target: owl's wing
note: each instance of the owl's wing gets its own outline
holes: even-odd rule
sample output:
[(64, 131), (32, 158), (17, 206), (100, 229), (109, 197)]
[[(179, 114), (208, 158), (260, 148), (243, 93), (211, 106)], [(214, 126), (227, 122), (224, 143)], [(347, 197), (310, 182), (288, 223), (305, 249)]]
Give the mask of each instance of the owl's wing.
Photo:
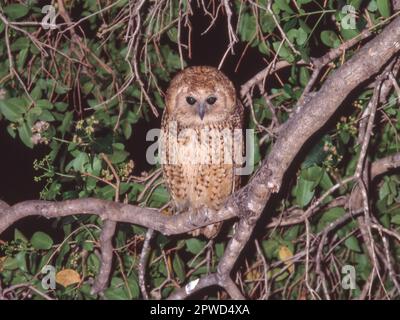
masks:
[(177, 137), (178, 129), (171, 124), (171, 120), (168, 113), (164, 112), (162, 117), (161, 128), (160, 154), (161, 162), (161, 167), (163, 174), (165, 184), (168, 191), (175, 206), (177, 207), (178, 211), (186, 209), (187, 190), (185, 182), (185, 173), (181, 164), (175, 160), (176, 152), (174, 144), (173, 137)]

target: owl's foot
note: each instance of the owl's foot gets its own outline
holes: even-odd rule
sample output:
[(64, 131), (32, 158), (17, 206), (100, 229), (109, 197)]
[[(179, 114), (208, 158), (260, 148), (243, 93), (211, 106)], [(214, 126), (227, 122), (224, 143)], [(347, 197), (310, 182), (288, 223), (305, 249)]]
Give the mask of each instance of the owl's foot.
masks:
[(164, 215), (169, 216), (175, 215), (174, 214), (174, 210), (171, 209), (173, 208), (168, 207), (164, 209), (160, 212)]
[[(197, 236), (204, 235), (207, 239), (211, 239), (215, 237), (219, 232), (221, 228), (222, 224), (222, 222), (218, 223), (217, 223), (203, 227), (202, 227), (190, 232), (189, 234), (194, 237), (199, 237)], [(203, 207), (196, 209), (192, 209), (190, 216), (189, 214), (189, 219), (191, 223), (195, 226), (200, 221), (199, 217), (204, 217), (204, 221), (206, 221), (207, 210), (209, 210), (205, 207)]]
[(199, 229), (194, 230), (188, 233), (193, 237), (199, 237), (201, 233), (201, 229), (203, 228), (199, 228)]
[(215, 238), (218, 234), (222, 226), (222, 222), (218, 222), (220, 223), (212, 224), (200, 229), (200, 231), (207, 239), (211, 239)]
[(189, 220), (190, 224), (196, 227), (196, 226), (200, 226), (206, 221), (207, 217), (207, 208), (205, 207), (202, 207), (198, 208), (190, 208), (189, 211)]
[(201, 235), (202, 235), (208, 239), (212, 239), (216, 237), (218, 234), (221, 228), (222, 224), (222, 222), (214, 224), (203, 227), (190, 232), (188, 233), (193, 237), (198, 237)]

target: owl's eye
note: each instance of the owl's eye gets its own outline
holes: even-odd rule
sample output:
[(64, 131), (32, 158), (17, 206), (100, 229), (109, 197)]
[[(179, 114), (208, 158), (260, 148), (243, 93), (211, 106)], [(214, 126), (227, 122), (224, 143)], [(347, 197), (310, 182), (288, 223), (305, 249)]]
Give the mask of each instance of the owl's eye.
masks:
[(212, 105), (216, 102), (217, 98), (213, 96), (209, 97), (208, 96), (207, 100), (206, 100), (209, 105)]
[(186, 100), (189, 105), (194, 105), (196, 103), (196, 99), (191, 96), (187, 96), (189, 97), (186, 97)]

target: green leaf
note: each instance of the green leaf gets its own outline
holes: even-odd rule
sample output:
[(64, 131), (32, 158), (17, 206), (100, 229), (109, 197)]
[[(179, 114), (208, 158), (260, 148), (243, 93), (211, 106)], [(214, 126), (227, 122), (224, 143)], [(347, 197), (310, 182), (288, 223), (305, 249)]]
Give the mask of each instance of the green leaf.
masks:
[(203, 249), (207, 242), (192, 238), (185, 241), (187, 250), (188, 251), (193, 254), (197, 254)]
[(71, 111), (67, 111), (69, 112), (66, 112), (63, 119), (61, 124), (58, 129), (61, 133), (63, 135), (68, 131), (69, 131), (72, 121), (73, 117), (73, 112)]
[(288, 3), (289, 3), (289, 0), (275, 0), (276, 5), (283, 11), (288, 13), (292, 14), (294, 13), (292, 9), (290, 7)]
[(87, 153), (83, 152), (79, 152), (79, 153), (76, 158), (72, 161), (72, 166), (76, 172), (85, 172), (85, 170), (84, 166), (89, 162), (89, 158)]
[(27, 56), (29, 52), (29, 48), (24, 48), (26, 49), (22, 49), (19, 54), (17, 60), (17, 67), (18, 69), (22, 69), (26, 61)]
[(400, 225), (400, 215), (396, 215), (391, 218), (391, 223), (395, 224)]
[(57, 196), (58, 195), (60, 194), (61, 186), (62, 185), (58, 182), (60, 181), (53, 181), (48, 189), (45, 196), (45, 200), (55, 200)]
[(224, 252), (225, 248), (225, 247), (224, 243), (217, 243), (215, 246), (215, 252), (217, 257), (220, 258), (221, 258)]
[(310, 78), (310, 75), (308, 69), (304, 67), (301, 67), (299, 76), (300, 84), (304, 87), (306, 86)]
[(32, 99), (36, 101), (41, 99), (43, 94), (42, 91), (41, 87), (37, 85), (36, 85), (32, 91), (31, 90), (30, 94), (32, 98)]
[(89, 252), (93, 251), (94, 246), (92, 242), (90, 242), (84, 241), (82, 245), (82, 248), (87, 251)]
[(14, 127), (11, 124), (7, 126), (7, 131), (12, 138), (15, 138), (16, 136), (16, 132)]
[(94, 83), (90, 81), (85, 83), (84, 83), (82, 87), (82, 91), (86, 94), (88, 94), (92, 91), (94, 87)]
[[(284, 280), (289, 276), (289, 272), (286, 271), (284, 272), (275, 278), (275, 281), (279, 282)], [(273, 274), (277, 274), (281, 272), (280, 271), (279, 269), (274, 269), (273, 272)]]
[(125, 139), (127, 140), (131, 137), (132, 133), (132, 126), (128, 121), (124, 121), (122, 124), (122, 128)]
[(158, 186), (153, 192), (150, 198), (150, 200), (155, 201), (159, 203), (166, 203), (170, 198), (170, 197), (169, 193), (165, 187), (161, 186)]
[(376, 12), (378, 8), (377, 4), (375, 0), (371, 0), (373, 1), (370, 1), (367, 7), (368, 11), (372, 12)]
[(114, 198), (115, 194), (115, 190), (112, 186), (108, 185), (107, 186), (101, 187), (97, 187), (96, 190), (96, 196), (102, 199), (110, 200)]
[(377, 0), (377, 4), (378, 10), (382, 16), (386, 18), (390, 17), (391, 13), (390, 4), (390, 0)]
[(330, 177), (326, 171), (324, 169), (324, 172), (320, 181), (319, 184), (320, 187), (325, 190), (329, 190), (334, 185)]
[(16, 262), (18, 266), (19, 269), (24, 272), (27, 272), (26, 254), (26, 252), (25, 251), (21, 251), (15, 256)]
[(299, 178), (299, 179), (296, 186), (295, 191), (296, 202), (299, 206), (304, 207), (310, 202), (314, 195), (314, 189), (313, 191), (314, 182)]
[(289, 39), (292, 43), (295, 42), (299, 45), (303, 45), (307, 39), (307, 33), (301, 28), (297, 29), (293, 28), (295, 29), (290, 29), (287, 33), (287, 35)]
[(312, 29), (301, 19), (299, 19), (298, 22), (301, 29), (308, 34), (312, 33)]
[(336, 33), (330, 30), (325, 30), (321, 32), (321, 39), (324, 44), (329, 47), (334, 48), (338, 47), (340, 45), (340, 41)]
[(328, 224), (335, 221), (339, 218), (342, 217), (345, 212), (345, 210), (341, 207), (336, 207), (328, 210), (323, 214), (318, 223), (317, 230), (320, 231)]
[(12, 122), (17, 122), (22, 120), (22, 116), (26, 111), (26, 104), (24, 100), (20, 98), (10, 98), (6, 100), (0, 100), (0, 111), (4, 116), (6, 119)]
[(109, 156), (110, 161), (114, 164), (116, 164), (124, 162), (129, 155), (129, 152), (122, 150), (116, 150), (114, 147), (114, 151), (113, 154)]
[(305, 44), (306, 41), (308, 36), (307, 32), (302, 28), (299, 28), (298, 31), (296, 39), (296, 41), (298, 45), (302, 45)]
[(36, 107), (38, 107), (42, 109), (46, 109), (51, 110), (53, 108), (53, 104), (48, 100), (44, 99), (41, 99), (36, 101)]
[[(58, 268), (60, 267), (61, 269), (66, 255), (68, 254), (71, 249), (70, 245), (68, 243), (64, 243), (61, 247), (62, 248), (58, 248), (58, 252), (56, 262), (56, 267)], [(40, 268), (44, 268), (42, 267), (46, 264), (48, 264), (48, 260), (50, 256), (54, 254), (55, 253), (51, 250), (48, 251), (48, 252), (43, 258), (41, 262)], [(45, 259), (46, 257), (47, 255), (47, 260)]]
[(385, 181), (382, 185), (379, 190), (379, 199), (383, 199), (389, 195), (391, 194), (390, 189), (388, 181)]
[(49, 122), (54, 121), (55, 119), (53, 115), (50, 111), (46, 110), (43, 110), (40, 115), (39, 118), (41, 120)]
[(341, 29), (340, 32), (344, 39), (345, 40), (349, 40), (359, 35), (360, 32), (356, 29)]
[(128, 111), (126, 120), (127, 120), (129, 123), (134, 124), (138, 122), (140, 118), (140, 114), (137, 112)]
[(100, 137), (96, 137), (91, 145), (91, 148), (93, 152), (98, 153), (102, 153), (111, 154), (113, 151), (113, 146), (114, 138), (112, 133), (108, 133)]
[(13, 41), (11, 45), (11, 51), (14, 52), (18, 52), (22, 50), (27, 49), (30, 47), (30, 42), (29, 38), (25, 37), (20, 37)]
[(97, 184), (98, 180), (92, 177), (88, 177), (84, 180), (86, 180), (86, 190), (91, 191), (95, 189)]
[(239, 30), (239, 34), (241, 38), (242, 41), (247, 42), (251, 41), (255, 36), (256, 34), (256, 21), (254, 16), (247, 13), (243, 14), (240, 21)]
[(285, 232), (284, 236), (283, 234), (283, 239), (285, 239), (287, 241), (291, 241), (296, 239), (298, 235), (299, 229), (299, 225), (296, 225), (296, 226), (289, 228), (289, 230)]
[(172, 70), (176, 70), (180, 68), (180, 58), (178, 54), (176, 54), (171, 50), (170, 49), (166, 58), (167, 62), (168, 60), (168, 65)]
[(277, 51), (278, 55), (289, 62), (293, 62), (294, 61), (294, 57), (290, 50), (285, 43), (281, 45), (281, 42), (279, 41), (273, 43), (273, 47), (276, 53)]
[(197, 269), (197, 270), (193, 272), (192, 276), (200, 276), (206, 274), (208, 271), (207, 266), (201, 266), (201, 267)]
[(109, 300), (128, 300), (129, 298), (123, 287), (118, 287), (120, 288), (110, 288), (106, 289), (104, 293), (105, 297)]
[(289, 40), (289, 41), (294, 42), (297, 36), (297, 31), (298, 33), (297, 29), (293, 28), (294, 29), (290, 29), (287, 33), (287, 36)]
[(252, 143), (251, 141), (254, 154), (254, 159), (253, 157), (254, 164), (260, 163), (258, 162), (261, 161), (260, 147), (258, 135), (254, 134), (254, 139)]
[(170, 241), (168, 237), (167, 237), (162, 234), (158, 234), (157, 238), (156, 239), (156, 243), (159, 247), (164, 248), (169, 242)]
[(132, 231), (136, 234), (145, 236), (146, 232), (147, 229), (143, 227), (135, 225), (132, 225)]
[(258, 46), (259, 51), (264, 54), (269, 55), (270, 51), (270, 50), (266, 44), (264, 43), (266, 42), (261, 41)]
[(14, 232), (14, 240), (19, 240), (26, 243), (28, 242), (28, 240), (22, 233), (22, 232), (17, 229), (15, 229)]
[(167, 34), (169, 38), (172, 42), (176, 43), (178, 42), (177, 38), (178, 40), (178, 29), (175, 27), (170, 28), (167, 32)]
[(47, 250), (51, 248), (53, 244), (53, 242), (52, 238), (45, 233), (40, 231), (34, 233), (31, 239), (31, 243), (34, 248), (36, 249), (40, 249)]
[(29, 8), (27, 6), (20, 4), (10, 4), (4, 8), (4, 13), (11, 19), (17, 19), (23, 17), (29, 12)]
[(351, 137), (348, 131), (341, 130), (339, 133), (339, 135), (343, 143), (346, 144), (348, 143)]
[(93, 159), (91, 168), (92, 169), (87, 171), (97, 176), (100, 175), (100, 172), (102, 168), (102, 163), (101, 159), (97, 156), (96, 155)]
[(357, 238), (355, 236), (351, 236), (345, 240), (345, 246), (349, 249), (356, 252), (361, 252), (361, 249), (358, 242)]
[(3, 270), (16, 270), (18, 267), (18, 262), (16, 258), (10, 257), (6, 257), (6, 258), (2, 265)]
[(175, 254), (175, 256), (173, 262), (173, 268), (179, 279), (182, 284), (185, 280), (185, 265), (181, 258), (180, 258), (178, 254)]
[(71, 88), (70, 88), (65, 85), (61, 83), (57, 82), (57, 84), (55, 88), (55, 92), (58, 94), (64, 94), (68, 92)]
[(350, 0), (350, 3), (349, 4), (353, 6), (357, 10), (359, 9), (361, 4), (363, 0)]
[(271, 14), (263, 12), (260, 19), (261, 28), (264, 33), (272, 33), (276, 26), (275, 22)]
[[(138, 298), (140, 293), (139, 285), (138, 284), (138, 280), (135, 274), (132, 274), (134, 275), (130, 277), (127, 282), (129, 287), (132, 298)], [(124, 288), (127, 295), (128, 293), (126, 286), (124, 286)]]
[(67, 107), (68, 109), (68, 104), (63, 102), (57, 102), (54, 104), (57, 110), (57, 111), (62, 112), (66, 111)]
[(300, 175), (303, 179), (314, 182), (315, 184), (314, 188), (316, 186), (317, 186), (321, 179), (325, 170), (320, 167), (316, 166), (311, 166), (311, 167), (304, 169), (301, 171), (301, 175)]
[(127, 300), (130, 298), (125, 290), (124, 291), (125, 287), (123, 282), (121, 279), (114, 277), (111, 282), (110, 286), (104, 293), (106, 298), (110, 300)]
[(94, 253), (91, 253), (88, 258), (88, 267), (89, 267), (97, 273), (100, 268), (100, 260), (98, 256)]
[(325, 140), (321, 139), (310, 151), (302, 164), (302, 168), (306, 168), (311, 166), (315, 164), (316, 165), (318, 165), (322, 163), (326, 156), (326, 152), (324, 150)]
[(19, 136), (21, 140), (27, 147), (32, 148), (33, 148), (33, 144), (31, 140), (32, 133), (30, 128), (25, 121), (23, 124), (18, 127), (18, 130)]
[(390, 228), (390, 218), (389, 214), (384, 214), (383, 216), (379, 217), (379, 220), (385, 228)]
[(277, 253), (278, 249), (280, 245), (279, 242), (273, 239), (270, 239), (262, 241), (262, 247), (265, 254), (268, 259), (271, 259), (275, 257)]

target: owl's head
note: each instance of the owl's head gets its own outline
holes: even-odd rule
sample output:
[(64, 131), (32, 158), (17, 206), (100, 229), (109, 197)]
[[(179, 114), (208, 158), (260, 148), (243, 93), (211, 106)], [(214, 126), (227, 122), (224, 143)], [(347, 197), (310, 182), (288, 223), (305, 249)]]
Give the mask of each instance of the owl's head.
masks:
[(173, 119), (186, 126), (192, 126), (208, 124), (225, 120), (234, 112), (237, 105), (235, 89), (231, 81), (220, 71), (212, 67), (206, 66), (196, 66), (194, 67), (189, 67), (179, 73), (173, 78), (167, 91), (166, 100), (166, 111)]

